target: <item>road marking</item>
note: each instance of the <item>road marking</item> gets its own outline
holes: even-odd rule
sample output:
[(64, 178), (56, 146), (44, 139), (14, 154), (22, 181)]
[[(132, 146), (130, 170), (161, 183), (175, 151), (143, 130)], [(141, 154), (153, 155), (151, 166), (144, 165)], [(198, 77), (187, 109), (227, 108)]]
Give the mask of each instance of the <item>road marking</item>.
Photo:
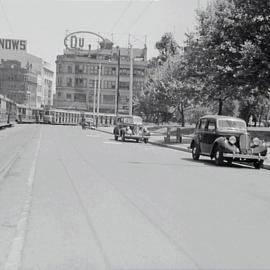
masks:
[(29, 174), (27, 183), (28, 189), (26, 197), (19, 220), (17, 224), (15, 236), (12, 242), (10, 250), (3, 270), (18, 270), (20, 267), (25, 240), (27, 226), (30, 214), (31, 207), (32, 203), (33, 193), (33, 186), (36, 168), (37, 161), (40, 149), (41, 141), (41, 129), (40, 132), (37, 146), (34, 157)]
[(108, 144), (121, 145), (123, 144), (120, 142), (109, 141), (105, 141), (102, 143)]
[(93, 135), (89, 134), (85, 136), (89, 137), (93, 137), (98, 138), (101, 136), (97, 135)]

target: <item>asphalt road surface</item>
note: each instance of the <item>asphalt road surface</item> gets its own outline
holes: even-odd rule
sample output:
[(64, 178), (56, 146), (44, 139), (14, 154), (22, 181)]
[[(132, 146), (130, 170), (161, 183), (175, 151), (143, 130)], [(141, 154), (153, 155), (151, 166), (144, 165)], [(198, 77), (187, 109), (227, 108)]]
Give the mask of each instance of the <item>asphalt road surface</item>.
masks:
[(115, 142), (112, 135), (90, 130), (83, 130), (79, 127), (40, 125), (21, 125), (0, 131), (0, 270), (52, 270), (139, 269), (143, 270), (170, 269), (270, 269), (270, 172), (236, 165), (232, 166), (217, 167), (206, 159), (196, 162), (192, 160), (190, 154), (147, 144), (132, 142)]

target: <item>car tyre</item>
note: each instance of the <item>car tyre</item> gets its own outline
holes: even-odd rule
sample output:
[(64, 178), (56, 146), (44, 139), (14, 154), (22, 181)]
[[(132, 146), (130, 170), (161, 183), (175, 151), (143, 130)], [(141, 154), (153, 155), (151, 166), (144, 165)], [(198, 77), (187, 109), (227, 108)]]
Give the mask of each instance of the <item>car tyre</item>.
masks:
[(220, 166), (223, 165), (223, 160), (224, 162), (223, 157), (223, 151), (221, 147), (219, 145), (216, 149), (214, 156), (215, 162), (215, 164)]
[(122, 133), (122, 141), (125, 142), (125, 135), (126, 134)]
[(199, 147), (195, 142), (192, 148), (192, 156), (193, 160), (199, 160), (200, 156), (200, 151)]
[(144, 143), (148, 143), (148, 138), (144, 138)]
[(136, 139), (136, 142), (139, 143), (139, 139)]
[(116, 142), (117, 140), (118, 142), (118, 135), (115, 134), (114, 137)]
[(259, 161), (255, 161), (254, 164), (254, 168), (257, 169), (261, 169), (263, 165), (263, 161), (261, 160)]

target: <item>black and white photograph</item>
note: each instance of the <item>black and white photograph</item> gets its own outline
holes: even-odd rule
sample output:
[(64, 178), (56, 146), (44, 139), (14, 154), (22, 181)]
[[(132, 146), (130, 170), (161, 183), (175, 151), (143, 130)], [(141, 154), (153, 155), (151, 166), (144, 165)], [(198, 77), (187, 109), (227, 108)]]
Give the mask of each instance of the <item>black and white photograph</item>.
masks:
[(270, 270), (270, 17), (270, 0), (0, 0), (0, 270)]

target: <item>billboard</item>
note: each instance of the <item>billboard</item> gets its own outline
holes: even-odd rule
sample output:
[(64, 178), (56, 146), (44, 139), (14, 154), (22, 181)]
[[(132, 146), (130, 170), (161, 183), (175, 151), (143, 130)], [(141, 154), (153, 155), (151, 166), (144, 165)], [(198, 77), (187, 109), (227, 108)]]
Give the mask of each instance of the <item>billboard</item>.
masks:
[(0, 52), (1, 50), (16, 51), (26, 51), (27, 45), (27, 41), (25, 40), (12, 39), (8, 39), (0, 38)]

